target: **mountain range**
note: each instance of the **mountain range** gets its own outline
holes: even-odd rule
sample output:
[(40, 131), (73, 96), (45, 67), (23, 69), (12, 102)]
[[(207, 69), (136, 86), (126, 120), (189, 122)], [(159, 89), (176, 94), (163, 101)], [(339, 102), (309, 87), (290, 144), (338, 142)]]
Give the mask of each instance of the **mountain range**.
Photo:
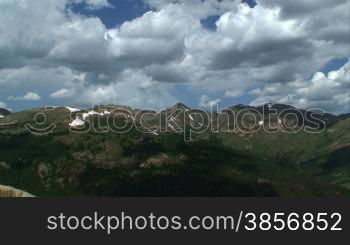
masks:
[[(12, 113), (5, 109), (0, 109), (0, 184), (15, 187), (37, 196), (345, 196), (350, 194), (350, 114), (334, 115), (328, 113), (320, 114), (312, 111), (300, 110), (288, 105), (278, 104), (267, 104), (257, 107), (242, 105), (229, 107), (219, 112), (209, 112), (192, 109), (181, 102), (162, 111), (145, 110), (119, 105), (106, 105), (83, 110), (70, 107), (38, 108)], [(293, 116), (294, 110), (299, 112)]]
[(0, 117), (3, 117), (8, 115), (12, 113), (8, 110), (3, 108), (0, 108)]

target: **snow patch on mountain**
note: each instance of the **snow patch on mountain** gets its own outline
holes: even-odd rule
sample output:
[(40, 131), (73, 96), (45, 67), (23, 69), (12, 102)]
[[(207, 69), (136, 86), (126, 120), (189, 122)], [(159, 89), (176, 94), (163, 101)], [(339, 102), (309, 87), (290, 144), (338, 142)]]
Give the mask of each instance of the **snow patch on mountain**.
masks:
[(86, 123), (84, 121), (79, 118), (76, 118), (76, 119), (68, 125), (71, 127), (77, 127), (82, 126)]
[(72, 113), (81, 111), (81, 110), (76, 108), (70, 107), (64, 107), (67, 109), (71, 112), (72, 112)]
[(83, 113), (83, 116), (82, 114), (84, 121), (87, 117), (91, 116), (96, 115), (102, 115), (99, 113), (94, 111), (90, 111), (87, 113)]

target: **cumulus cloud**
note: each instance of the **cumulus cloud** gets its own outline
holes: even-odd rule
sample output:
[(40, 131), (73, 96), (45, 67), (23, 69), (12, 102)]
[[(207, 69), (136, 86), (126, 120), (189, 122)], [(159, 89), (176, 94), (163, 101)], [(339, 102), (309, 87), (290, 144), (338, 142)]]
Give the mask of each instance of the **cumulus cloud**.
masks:
[(305, 32), (309, 39), (317, 40), (324, 46), (323, 40), (337, 45), (326, 49), (318, 49), (321, 54), (326, 50), (331, 50), (332, 55), (348, 55), (349, 52), (348, 47), (349, 42), (350, 42), (349, 27), (348, 23), (350, 18), (350, 2), (346, 0), (335, 0), (331, 1), (315, 0), (310, 0), (306, 1), (302, 0), (287, 1), (273, 0), (258, 0), (259, 4), (271, 8), (277, 8), (281, 9), (282, 18), (287, 19), (294, 18), (305, 22)]
[[(68, 89), (84, 80), (84, 74), (77, 73), (68, 68), (64, 67), (48, 68), (42, 68), (26, 66), (21, 68), (0, 69), (0, 98), (7, 98), (12, 95), (25, 95), (29, 91), (35, 90), (35, 92), (43, 96), (45, 99), (41, 100), (44, 106), (51, 105), (46, 99), (51, 94), (63, 88), (64, 87)], [(11, 107), (15, 109), (16, 102), (18, 102), (13, 100), (8, 102)]]
[(55, 92), (50, 96), (56, 99), (60, 99), (71, 98), (72, 103), (83, 106), (94, 104), (124, 104), (136, 107), (155, 109), (163, 108), (178, 101), (171, 93), (173, 85), (159, 82), (154, 80), (145, 74), (140, 70), (138, 71), (129, 69), (124, 71), (112, 82), (108, 84), (87, 84), (83, 81), (77, 81), (73, 84), (67, 84), (70, 88), (65, 88)]
[[(332, 59), (347, 56), (350, 31), (347, 24), (349, 19), (348, 4), (347, 0), (325, 1), (321, 0), (295, 1), (259, 0), (257, 6), (251, 8), (240, 0), (145, 0), (150, 6), (152, 10), (135, 19), (127, 21), (112, 29), (107, 29), (98, 16), (88, 16), (77, 14), (70, 10), (71, 3), (85, 2), (89, 8), (114, 7), (106, 0), (39, 0), (35, 1), (23, 0), (1, 0), (0, 5), (2, 12), (0, 16), (0, 96), (6, 98), (14, 94), (24, 94), (28, 91), (36, 91), (46, 99), (63, 100), (81, 105), (95, 103), (129, 103), (136, 106), (165, 106), (179, 100), (173, 91), (175, 84), (182, 83), (191, 91), (200, 91), (195, 94), (220, 94), (228, 98), (246, 96), (245, 91), (251, 96), (257, 96), (253, 103), (259, 103), (265, 100), (283, 101), (290, 103), (322, 107), (332, 111), (338, 110), (337, 106), (346, 110), (347, 97), (343, 90), (330, 86), (342, 76), (332, 80), (332, 75), (328, 74), (318, 82), (306, 79)], [(217, 16), (216, 30), (209, 30), (202, 25), (202, 21), (209, 16)], [(331, 89), (334, 94), (325, 99), (316, 96), (323, 92), (322, 88)], [(203, 105), (215, 100), (202, 96)]]
[(97, 9), (107, 7), (112, 7), (112, 4), (111, 6), (108, 0), (86, 0), (87, 4), (91, 7), (89, 8), (95, 8)]
[(0, 108), (7, 108), (7, 104), (3, 102), (0, 101)]
[(199, 103), (199, 107), (205, 108), (206, 109), (210, 109), (217, 105), (221, 102), (221, 99), (212, 99), (210, 98), (206, 95), (202, 95), (200, 98)]
[(238, 5), (242, 0), (219, 0), (221, 1), (215, 0), (144, 0), (152, 7), (158, 9), (163, 9), (169, 6), (174, 5), (181, 9), (181, 11), (187, 14), (195, 17), (199, 19), (203, 19), (210, 16), (221, 15), (226, 12), (236, 10)]
[(310, 80), (306, 80), (300, 79), (283, 85), (279, 83), (266, 85), (263, 89), (257, 89), (250, 91), (250, 94), (258, 96), (252, 103), (252, 105), (260, 104), (270, 102), (275, 102), (289, 104), (293, 105), (299, 108), (318, 108), (340, 113), (341, 112), (350, 110), (350, 61), (342, 67), (339, 70), (330, 72), (327, 74), (320, 72), (316, 72)]
[(55, 92), (50, 95), (51, 98), (60, 99), (65, 98), (69, 98), (73, 96), (75, 92), (73, 89), (61, 89)]
[(109, 7), (113, 7), (109, 2), (109, 0), (71, 0), (72, 3), (84, 3), (86, 4), (88, 9), (96, 10), (97, 9), (105, 8)]
[(257, 2), (266, 6), (273, 7), (280, 7), (282, 10), (284, 15), (289, 16), (297, 16), (310, 15), (310, 13), (313, 13), (318, 12), (321, 10), (327, 9), (343, 4), (347, 2), (347, 0), (335, 0), (331, 1), (313, 0), (304, 1), (304, 0), (283, 1), (277, 0), (258, 0)]
[(23, 96), (16, 96), (18, 97), (13, 96), (9, 96), (8, 99), (9, 100), (15, 100), (32, 101), (37, 101), (41, 99), (41, 98), (37, 93), (33, 92), (29, 92)]
[(199, 33), (187, 39), (187, 45), (189, 49), (195, 56), (198, 60), (202, 60), (209, 69), (229, 69), (237, 67), (250, 66), (251, 68), (260, 67), (264, 67), (286, 61), (292, 62), (293, 60), (303, 58), (309, 58), (312, 54), (313, 46), (304, 36), (303, 29), (303, 23), (293, 19), (289, 20), (283, 20), (280, 16), (280, 8), (269, 9), (259, 5), (254, 8), (250, 8), (247, 4), (240, 4), (237, 12), (228, 12), (222, 15), (216, 23), (217, 28), (217, 32), (205, 32)]
[(244, 92), (243, 91), (235, 90), (229, 90), (225, 92), (224, 96), (227, 97), (231, 97), (231, 98), (243, 96), (244, 94)]
[(109, 30), (106, 34), (110, 41), (108, 51), (112, 58), (128, 67), (146, 67), (155, 64), (165, 64), (172, 61), (181, 59), (184, 54), (184, 41), (187, 36), (200, 27), (199, 21), (190, 16), (184, 14), (175, 6), (170, 6), (166, 8), (155, 12), (151, 11), (146, 13), (141, 17), (135, 19), (124, 23), (117, 29)]

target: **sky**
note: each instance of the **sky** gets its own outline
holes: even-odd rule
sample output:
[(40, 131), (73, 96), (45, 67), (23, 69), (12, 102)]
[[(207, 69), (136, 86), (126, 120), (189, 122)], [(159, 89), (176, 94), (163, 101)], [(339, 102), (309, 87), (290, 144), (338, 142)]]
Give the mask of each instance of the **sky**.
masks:
[(121, 104), (150, 109), (162, 109), (180, 101), (192, 107), (207, 109), (216, 104), (222, 108), (236, 104), (260, 105), (266, 103), (284, 103), (300, 108), (319, 108), (336, 114), (350, 112), (350, 45), (350, 6), (347, 0), (326, 1), (322, 0), (246, 0), (34, 0), (0, 0), (0, 106), (15, 111), (44, 106), (72, 106), (82, 108), (98, 104)]

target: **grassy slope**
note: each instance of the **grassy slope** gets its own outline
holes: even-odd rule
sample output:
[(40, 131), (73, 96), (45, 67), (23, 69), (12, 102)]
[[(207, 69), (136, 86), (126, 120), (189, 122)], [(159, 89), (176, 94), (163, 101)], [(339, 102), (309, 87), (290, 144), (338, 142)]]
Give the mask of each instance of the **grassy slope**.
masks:
[[(350, 142), (348, 120), (338, 124), (321, 134), (313, 135), (303, 133), (293, 134), (268, 134), (260, 132), (254, 136), (225, 134), (215, 135), (207, 134), (191, 144), (184, 143), (181, 135), (168, 134), (157, 137), (146, 136), (134, 130), (127, 134), (74, 134), (67, 131), (67, 125), (70, 121), (68, 110), (58, 109), (47, 114), (49, 119), (57, 124), (58, 129), (54, 135), (39, 137), (27, 134), (23, 129), (25, 122), (31, 122), (36, 111), (12, 114), (0, 122), (0, 126), (5, 123), (0, 132), (0, 162), (5, 162), (9, 169), (0, 166), (0, 183), (17, 187), (39, 196), (75, 195), (110, 196), (120, 195), (127, 196), (172, 196), (176, 195), (245, 196), (332, 196), (349, 194), (350, 173), (346, 150), (341, 150)], [(336, 165), (339, 155), (343, 158), (340, 165)]]

